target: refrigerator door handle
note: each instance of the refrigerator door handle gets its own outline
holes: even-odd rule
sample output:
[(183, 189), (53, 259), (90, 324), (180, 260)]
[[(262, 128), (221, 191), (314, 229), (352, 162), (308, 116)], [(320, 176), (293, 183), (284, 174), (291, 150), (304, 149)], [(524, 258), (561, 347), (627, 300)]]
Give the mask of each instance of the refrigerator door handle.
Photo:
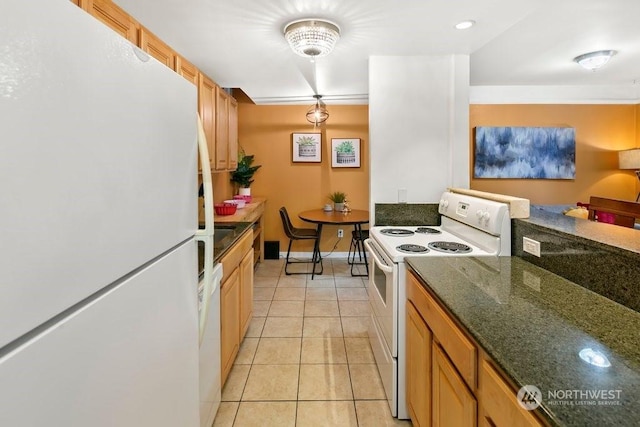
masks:
[(195, 239), (199, 241), (203, 241), (205, 246), (204, 257), (204, 271), (202, 295), (202, 302), (199, 313), (199, 343), (202, 343), (210, 309), (211, 294), (218, 291), (223, 272), (223, 267), (221, 263), (217, 263), (214, 269), (213, 261), (214, 257), (213, 250), (214, 246), (213, 235), (209, 236), (196, 236)]
[(213, 236), (214, 230), (213, 199), (213, 192), (211, 172), (209, 156), (206, 137), (201, 119), (199, 113), (197, 113), (198, 135), (198, 145), (201, 167), (204, 198), (205, 227), (196, 231), (196, 236), (200, 235)]

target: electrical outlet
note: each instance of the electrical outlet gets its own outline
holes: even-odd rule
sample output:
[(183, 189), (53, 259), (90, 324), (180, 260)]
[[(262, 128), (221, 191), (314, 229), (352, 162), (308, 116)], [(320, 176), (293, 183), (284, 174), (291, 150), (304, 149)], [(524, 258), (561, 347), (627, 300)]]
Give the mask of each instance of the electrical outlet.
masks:
[(398, 189), (398, 203), (407, 203), (407, 189), (405, 188), (402, 188)]
[(342, 238), (344, 237), (344, 233), (343, 229), (338, 229), (338, 238)]
[(541, 257), (540, 246), (540, 242), (537, 241), (526, 237), (523, 237), (523, 248), (524, 252), (526, 252), (538, 257)]

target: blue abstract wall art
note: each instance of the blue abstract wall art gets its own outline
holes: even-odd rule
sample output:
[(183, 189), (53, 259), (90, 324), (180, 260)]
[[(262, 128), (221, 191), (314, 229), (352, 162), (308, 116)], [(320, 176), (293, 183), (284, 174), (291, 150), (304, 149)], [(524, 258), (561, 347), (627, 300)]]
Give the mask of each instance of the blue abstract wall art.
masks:
[(474, 178), (514, 178), (537, 179), (575, 179), (575, 128), (565, 127), (475, 127), (475, 153)]

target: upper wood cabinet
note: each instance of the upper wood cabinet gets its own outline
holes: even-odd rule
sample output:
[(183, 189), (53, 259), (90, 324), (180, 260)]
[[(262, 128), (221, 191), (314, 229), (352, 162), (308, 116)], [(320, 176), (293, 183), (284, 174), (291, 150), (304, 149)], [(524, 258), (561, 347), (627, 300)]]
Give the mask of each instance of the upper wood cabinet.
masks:
[(86, 11), (109, 27), (134, 44), (138, 45), (138, 35), (139, 23), (117, 5), (110, 0), (78, 0), (76, 3)]
[(229, 103), (228, 142), (228, 167), (231, 171), (237, 169), (238, 163), (238, 103), (233, 97), (229, 97)]
[(196, 67), (181, 56), (177, 54), (175, 56), (175, 70), (177, 73), (196, 86), (198, 86), (198, 70)]
[(211, 169), (215, 169), (216, 143), (216, 93), (217, 85), (211, 80), (203, 74), (199, 72), (198, 87), (198, 108), (202, 121), (207, 142), (207, 146), (209, 153)]
[(169, 46), (144, 27), (141, 27), (140, 32), (140, 48), (171, 69), (175, 71), (175, 60), (176, 54), (174, 50)]
[(226, 91), (219, 87), (217, 87), (216, 96), (216, 157), (215, 170), (224, 170), (228, 169), (228, 151), (229, 147), (228, 143), (229, 139), (229, 100), (230, 96)]

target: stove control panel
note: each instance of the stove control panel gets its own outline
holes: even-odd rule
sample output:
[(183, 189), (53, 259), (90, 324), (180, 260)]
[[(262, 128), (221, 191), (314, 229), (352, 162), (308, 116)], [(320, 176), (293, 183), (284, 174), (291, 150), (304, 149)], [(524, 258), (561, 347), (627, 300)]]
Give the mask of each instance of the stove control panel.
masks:
[(504, 203), (494, 201), (457, 193), (445, 192), (442, 196), (439, 205), (439, 213), (442, 215), (472, 226), (488, 233), (499, 236), (504, 233), (506, 228), (510, 226), (508, 209), (508, 205)]

